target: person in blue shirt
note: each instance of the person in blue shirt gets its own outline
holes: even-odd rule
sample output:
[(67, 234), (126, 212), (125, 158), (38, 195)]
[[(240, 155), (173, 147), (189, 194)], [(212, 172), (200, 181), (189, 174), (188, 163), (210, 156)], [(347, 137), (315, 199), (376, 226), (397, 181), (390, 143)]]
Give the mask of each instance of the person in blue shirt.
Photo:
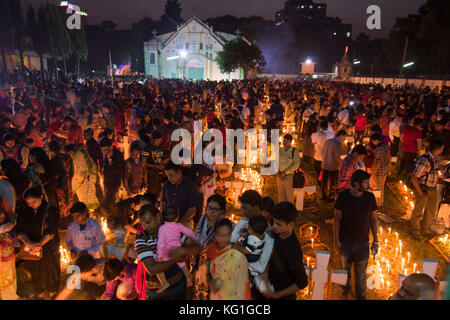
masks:
[(100, 258), (102, 246), (106, 239), (101, 227), (99, 223), (88, 217), (88, 210), (86, 206), (83, 202), (77, 202), (71, 207), (70, 212), (74, 220), (69, 224), (65, 239), (67, 247), (70, 251), (73, 260), (77, 258), (81, 252), (85, 251), (95, 258)]

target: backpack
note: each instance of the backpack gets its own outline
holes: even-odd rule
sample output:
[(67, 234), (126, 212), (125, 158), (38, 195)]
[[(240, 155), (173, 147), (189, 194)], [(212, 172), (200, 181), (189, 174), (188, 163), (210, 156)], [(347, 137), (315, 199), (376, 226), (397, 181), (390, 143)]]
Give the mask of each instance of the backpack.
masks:
[(408, 175), (406, 180), (406, 184), (408, 187), (409, 188), (414, 190), (414, 187), (411, 180), (412, 175), (416, 167), (417, 162), (420, 158), (424, 157), (429, 161), (431, 165), (431, 169), (427, 173), (420, 177), (418, 178), (420, 179), (424, 177), (426, 177), (425, 186), (427, 181), (428, 183), (428, 177), (430, 173), (431, 172), (435, 170), (435, 167), (434, 162), (427, 154), (423, 154), (425, 155), (420, 156), (413, 161), (411, 163), (409, 168)]
[[(305, 175), (301, 168), (299, 168), (294, 172), (293, 181), (293, 188), (303, 188), (305, 185)], [(293, 147), (292, 154), (292, 158), (294, 158), (294, 153), (296, 149), (294, 148)]]

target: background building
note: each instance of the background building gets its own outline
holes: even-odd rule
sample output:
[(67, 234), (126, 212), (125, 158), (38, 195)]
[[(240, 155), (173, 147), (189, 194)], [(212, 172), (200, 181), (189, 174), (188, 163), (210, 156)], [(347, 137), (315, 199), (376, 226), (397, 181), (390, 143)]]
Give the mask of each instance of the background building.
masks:
[(243, 74), (240, 69), (228, 74), (223, 74), (220, 70), (215, 60), (218, 51), (222, 51), (223, 46), (226, 42), (236, 39), (238, 36), (222, 32), (214, 32), (212, 27), (208, 26), (200, 20), (194, 17), (182, 25), (177, 27), (176, 31), (156, 36), (154, 32), (154, 38), (144, 43), (145, 74), (159, 79), (164, 78), (174, 78), (194, 80), (224, 80), (243, 79)]
[(285, 8), (275, 13), (275, 25), (278, 27), (282, 27), (288, 24), (301, 25), (313, 27), (332, 37), (343, 38), (351, 38), (352, 26), (351, 24), (343, 24), (339, 18), (326, 17), (327, 3), (315, 3), (311, 0), (289, 0), (285, 2)]

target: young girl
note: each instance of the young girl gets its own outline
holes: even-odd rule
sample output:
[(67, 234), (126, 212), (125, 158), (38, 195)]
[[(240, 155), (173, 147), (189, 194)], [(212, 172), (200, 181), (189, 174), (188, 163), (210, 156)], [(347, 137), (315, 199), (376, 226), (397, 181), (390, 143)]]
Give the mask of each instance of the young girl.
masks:
[[(177, 222), (179, 217), (178, 210), (175, 206), (167, 206), (163, 211), (162, 215), (164, 223), (159, 229), (158, 233), (157, 252), (158, 259), (165, 261), (170, 260), (169, 253), (172, 250), (181, 246), (180, 241), (182, 234), (194, 240), (195, 242), (195, 235), (192, 230), (185, 227), (181, 224)], [(182, 270), (186, 279), (186, 286), (190, 288), (193, 284), (188, 271), (186, 264), (184, 263), (178, 263), (178, 265)], [(159, 273), (158, 277), (161, 283), (161, 287), (156, 293), (160, 293), (167, 289), (170, 285), (165, 277), (164, 273)]]

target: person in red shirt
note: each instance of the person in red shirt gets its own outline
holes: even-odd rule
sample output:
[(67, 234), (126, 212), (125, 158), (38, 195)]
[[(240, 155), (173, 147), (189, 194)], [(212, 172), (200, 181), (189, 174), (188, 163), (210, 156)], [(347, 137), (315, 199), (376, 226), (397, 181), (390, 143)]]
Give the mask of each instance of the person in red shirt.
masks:
[(401, 135), (401, 148), (402, 152), (400, 158), (399, 168), (398, 173), (398, 177), (407, 177), (408, 173), (411, 164), (417, 156), (418, 152), (422, 146), (422, 135), (419, 129), (422, 123), (422, 119), (416, 118), (413, 123), (413, 125), (409, 125), (402, 130)]
[(393, 110), (390, 106), (388, 109), (387, 107), (385, 114), (380, 120), (380, 126), (382, 130), (382, 135), (385, 136), (389, 137), (389, 126), (392, 119), (391, 117), (392, 117)]
[(355, 143), (358, 143), (363, 144), (363, 140), (364, 136), (365, 128), (367, 122), (366, 118), (364, 114), (364, 106), (360, 105), (359, 105), (357, 109), (357, 115), (355, 115), (353, 119), (356, 120), (355, 129)]
[(63, 128), (62, 128), (67, 140), (68, 144), (81, 144), (84, 148), (84, 141), (81, 127), (79, 126), (75, 120), (70, 117), (65, 117), (64, 120)]

